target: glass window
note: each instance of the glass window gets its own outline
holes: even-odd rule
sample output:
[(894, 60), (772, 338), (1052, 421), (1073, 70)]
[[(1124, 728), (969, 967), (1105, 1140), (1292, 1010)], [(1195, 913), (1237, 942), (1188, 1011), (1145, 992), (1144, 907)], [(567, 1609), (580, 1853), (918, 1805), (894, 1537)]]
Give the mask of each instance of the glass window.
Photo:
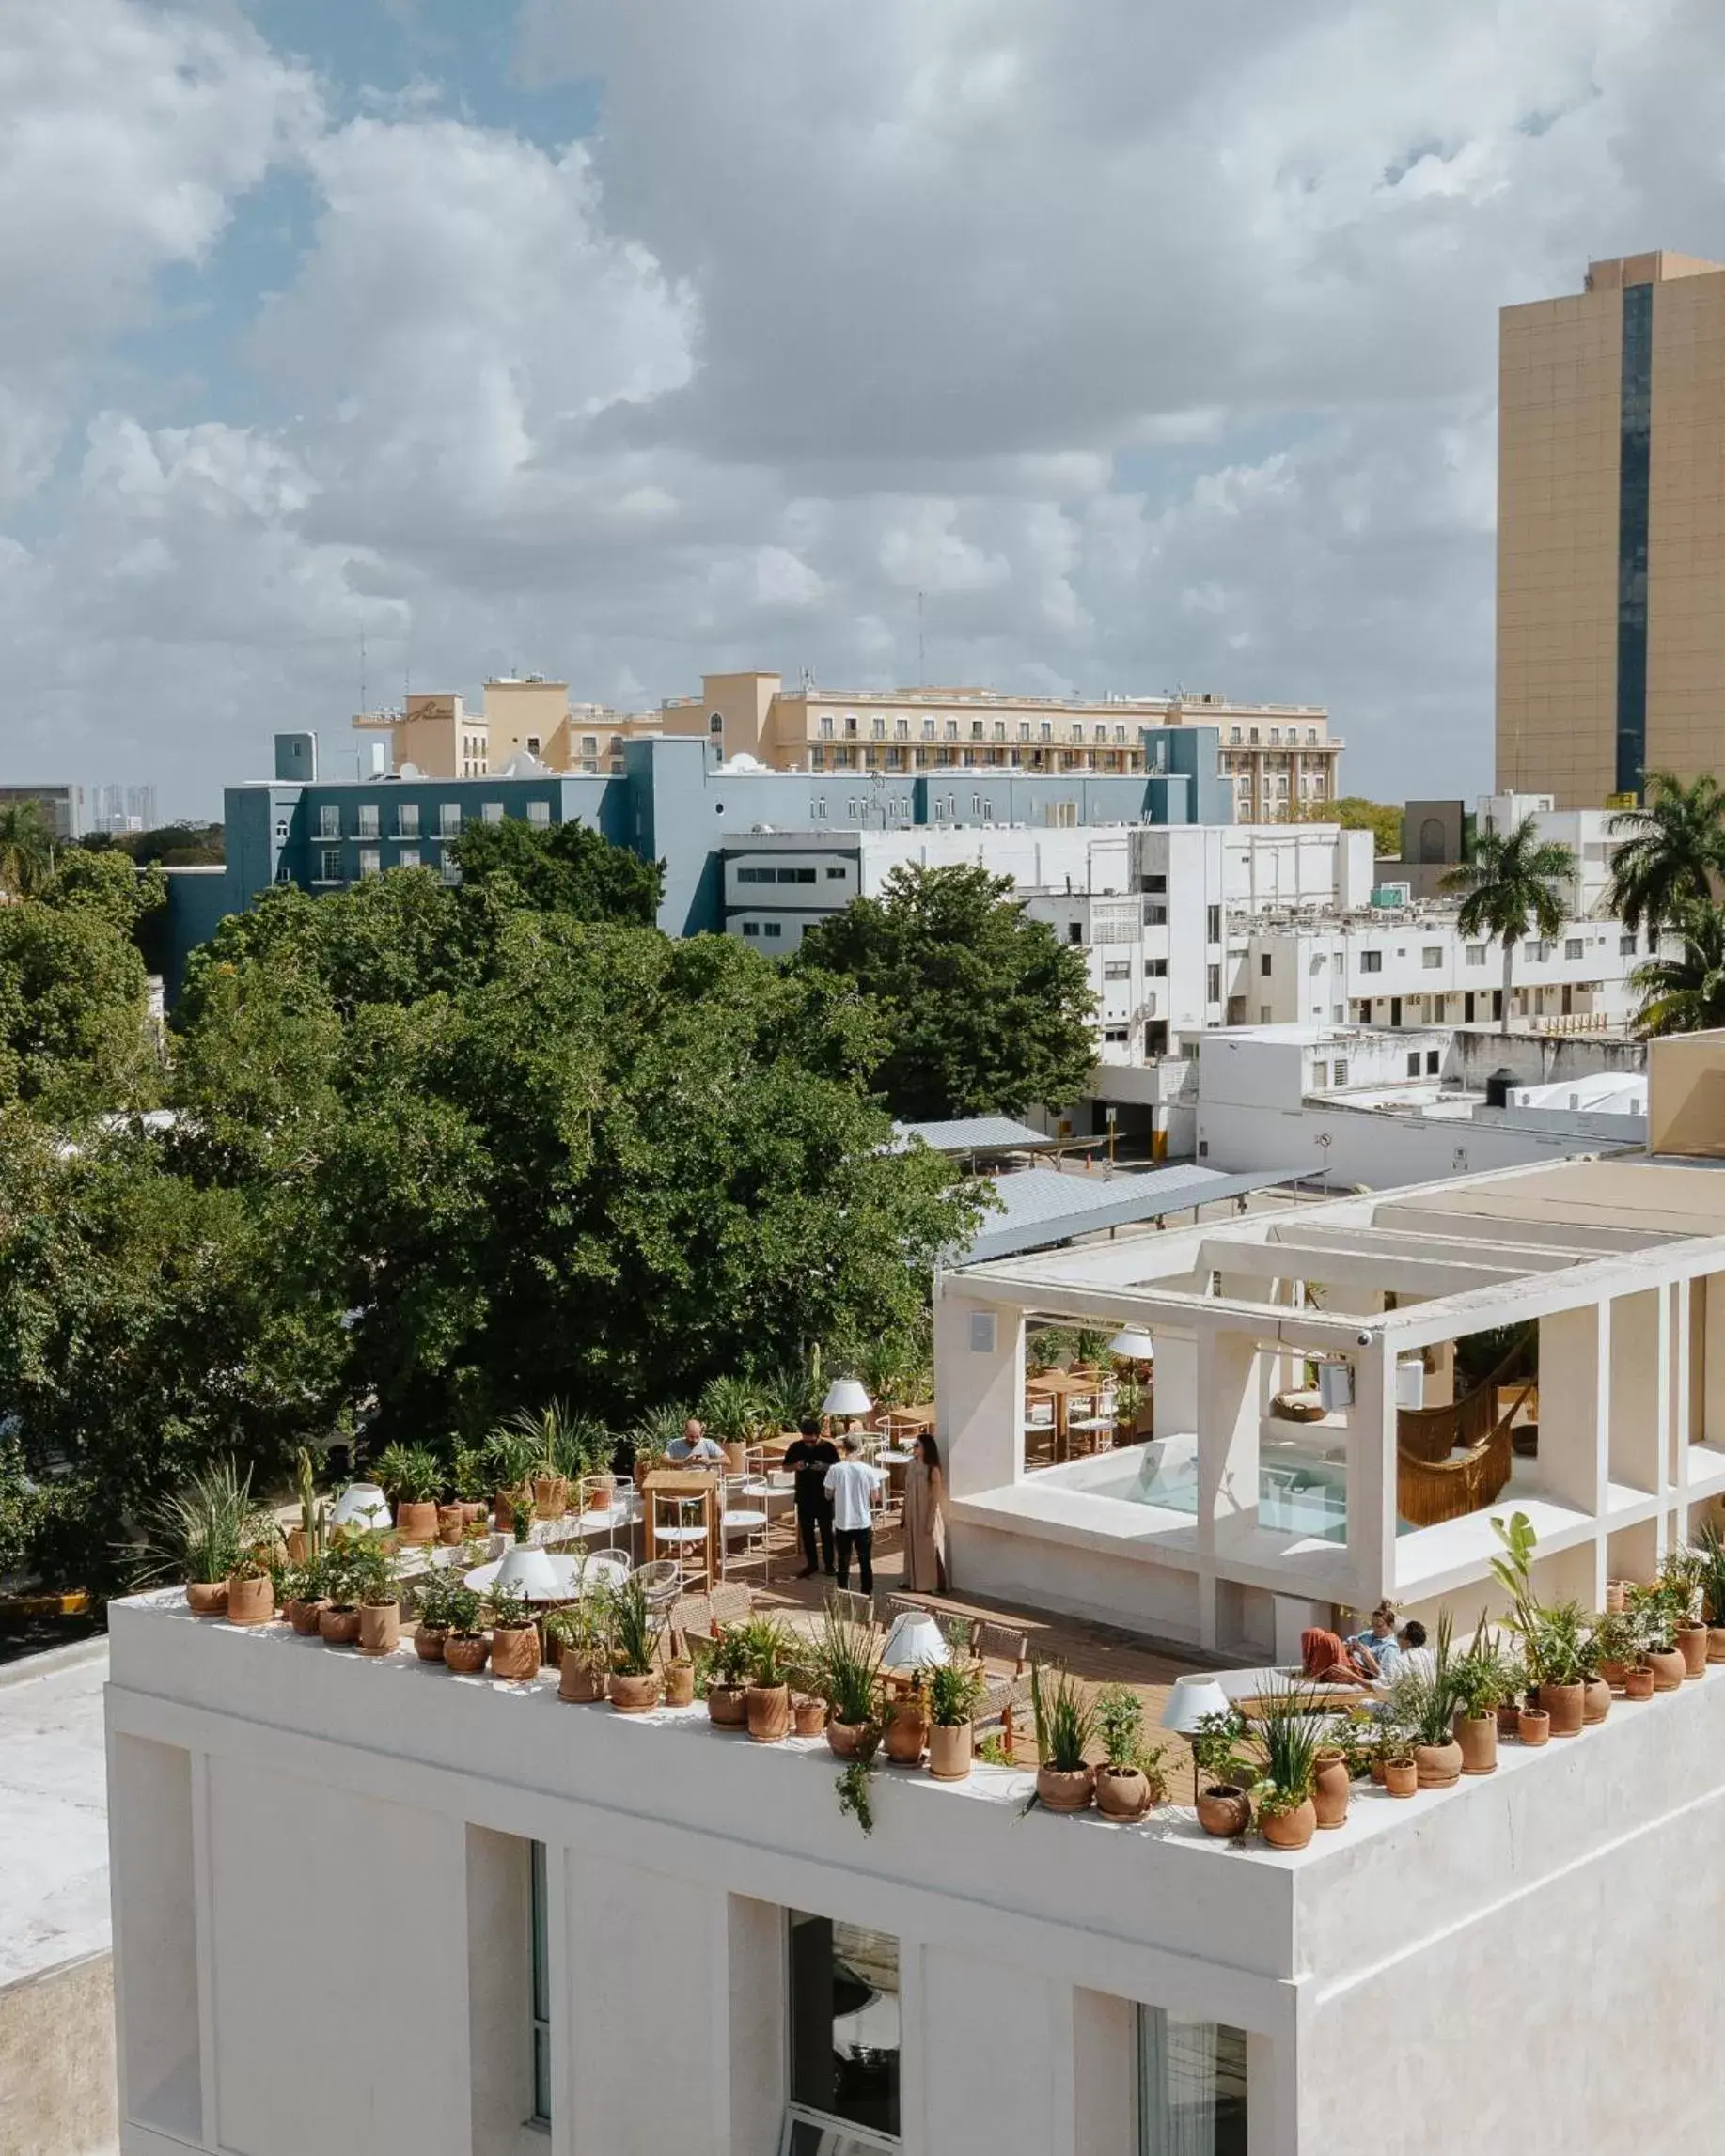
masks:
[(582, 737), (582, 755), (586, 758), (595, 758), (598, 753), (598, 741), (596, 736), (589, 735)]
[(1273, 957), (1269, 952), (1265, 952), (1261, 955), (1261, 974), (1265, 976), (1271, 976), (1273, 969)]
[(440, 807), (440, 835), (447, 838), (460, 836), (462, 830), (463, 816), (461, 805), (456, 803), (443, 803)]
[(527, 803), (526, 817), (529, 825), (539, 828), (548, 828), (550, 823), (550, 804), (542, 800), (534, 800)]
[(379, 810), (376, 804), (363, 804), (358, 805), (356, 813), (357, 818), (356, 834), (360, 838), (376, 838), (379, 835)]
[(403, 802), (397, 805), (397, 836), (403, 838), (416, 838), (419, 835), (419, 807), (416, 803)]
[(1360, 953), (1360, 971), (1367, 974), (1381, 973), (1383, 969), (1383, 954), (1381, 950), (1365, 950)]
[(742, 932), (745, 937), (751, 938), (758, 938), (760, 932), (759, 924), (753, 921), (745, 921), (742, 926)]
[(842, 880), (845, 876), (845, 868), (841, 866), (827, 866), (824, 871), (825, 877), (829, 880)]
[(1440, 1067), (1440, 1056), (1438, 1051), (1431, 1050), (1426, 1053), (1426, 1071), (1428, 1075), (1438, 1075)]
[(958, 723), (956, 719), (949, 718), (945, 723), (945, 738), (950, 741), (955, 741), (958, 737)]
[(375, 876), (381, 872), (381, 857), (379, 850), (375, 848), (361, 848), (359, 854), (359, 872), (362, 877)]
[(1219, 1002), (1221, 995), (1221, 968), (1217, 965), (1212, 964), (1207, 969), (1207, 1001), (1212, 1004)]
[(870, 735), (872, 739), (880, 740), (885, 738), (886, 730), (886, 725), (884, 717), (876, 715), (870, 718)]
[(1163, 2009), (1140, 2007), (1138, 2017), (1139, 2088), (1139, 2156), (1247, 2156), (1247, 2040), (1243, 2031), (1223, 2025), (1191, 2021)]
[(819, 732), (822, 739), (828, 740), (833, 737), (834, 728), (832, 716), (828, 714), (821, 714), (819, 721)]
[(548, 1965), (546, 1851), (542, 1842), (530, 1842), (531, 1909), (530, 1929), (532, 2045), (533, 2054), (533, 2121), (546, 2125), (551, 2119), (550, 2021)]
[(1328, 1086), (1328, 1066), (1326, 1061), (1319, 1060), (1314, 1062), (1312, 1072), (1312, 1084), (1315, 1089), (1323, 1089)]
[(1632, 932), (1620, 936), (1619, 948), (1620, 956), (1635, 955), (1638, 947), (1637, 938)]
[(1565, 943), (1564, 955), (1567, 960), (1578, 960), (1584, 956), (1584, 940), (1580, 938), (1566, 938)]
[(1466, 948), (1466, 962), (1470, 966), (1482, 966), (1486, 962), (1487, 947), (1484, 944), (1470, 944)]
[(1130, 960), (1110, 960), (1105, 961), (1103, 968), (1103, 976), (1105, 981), (1130, 981), (1132, 969)]
[(1348, 1065), (1345, 1059), (1338, 1058), (1333, 1065), (1333, 1083), (1337, 1087), (1344, 1086), (1348, 1081)]
[(1442, 966), (1444, 955), (1443, 946), (1423, 946), (1421, 954), (1422, 965), (1426, 970), (1439, 970)]
[(1040, 739), (1044, 742), (1052, 741), (1052, 726), (1051, 722), (1044, 721), (1040, 723), (1039, 729)]
[(339, 848), (322, 848), (321, 854), (320, 880), (325, 882), (337, 882), (341, 880), (341, 856)]
[(922, 739), (927, 740), (933, 740), (935, 736), (935, 720), (932, 717), (924, 717), (921, 723)]
[(416, 868), (420, 864), (420, 854), (417, 847), (405, 847), (400, 850), (399, 856), (399, 866), (404, 868)]
[(909, 722), (907, 718), (901, 716), (894, 720), (894, 731), (895, 739), (902, 741), (909, 740)]
[(1219, 905), (1212, 905), (1207, 908), (1207, 942), (1213, 945), (1220, 943), (1221, 938), (1221, 909)]
[[(900, 2129), (900, 2055), (899, 1944), (895, 1937), (856, 1926), (794, 1912), (790, 1914), (790, 2114), (785, 2143), (788, 2156), (842, 2156), (896, 2141)], [(867, 2140), (831, 2132), (845, 2125), (865, 2130)]]
[(782, 924), (776, 921), (768, 921), (763, 926), (764, 936), (768, 939), (779, 939), (782, 934)]
[(451, 857), (445, 856), (440, 863), (441, 881), (447, 885), (459, 884), (461, 881), (461, 872), (457, 862)]
[(487, 802), (482, 805), (482, 817), (485, 823), (494, 825), (500, 824), (504, 818), (504, 805), (499, 802)]
[(337, 838), (340, 835), (340, 818), (338, 805), (325, 805), (319, 809), (319, 836), (325, 838)]
[(857, 736), (858, 728), (858, 722), (855, 713), (846, 713), (843, 720), (843, 729), (845, 737), (853, 739)]

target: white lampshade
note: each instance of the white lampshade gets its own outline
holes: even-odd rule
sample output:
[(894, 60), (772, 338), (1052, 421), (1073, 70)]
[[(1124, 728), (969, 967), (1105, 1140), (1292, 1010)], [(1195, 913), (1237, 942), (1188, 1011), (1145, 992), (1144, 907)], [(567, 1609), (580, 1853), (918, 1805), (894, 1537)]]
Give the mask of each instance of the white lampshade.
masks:
[(841, 1377), (834, 1380), (823, 1399), (822, 1413), (828, 1416), (860, 1416), (870, 1412), (872, 1402), (864, 1385), (857, 1379)]
[(387, 1499), (380, 1485), (369, 1482), (355, 1482), (349, 1485), (337, 1497), (332, 1515), (332, 1524), (338, 1526), (355, 1525), (366, 1528), (387, 1528), (392, 1523), (392, 1512)]
[(1108, 1352), (1116, 1358), (1139, 1362), (1151, 1362), (1154, 1360), (1154, 1347), (1153, 1337), (1143, 1328), (1128, 1325), (1116, 1334), (1109, 1343)]
[(1228, 1711), (1231, 1703), (1222, 1686), (1214, 1675), (1199, 1673), (1178, 1677), (1160, 1718), (1160, 1726), (1179, 1734), (1190, 1734), (1207, 1714)]
[(1398, 1359), (1396, 1366), (1396, 1403), (1399, 1409), (1421, 1410), (1424, 1406), (1425, 1369), (1422, 1356), (1416, 1354)]
[(555, 1600), (560, 1591), (557, 1570), (548, 1553), (540, 1546), (513, 1543), (504, 1554), (498, 1564), (494, 1584), (496, 1591), (513, 1593), (526, 1599)]
[(911, 1670), (947, 1664), (951, 1659), (951, 1650), (935, 1619), (924, 1611), (902, 1611), (895, 1619), (882, 1652), (882, 1667), (898, 1670)]

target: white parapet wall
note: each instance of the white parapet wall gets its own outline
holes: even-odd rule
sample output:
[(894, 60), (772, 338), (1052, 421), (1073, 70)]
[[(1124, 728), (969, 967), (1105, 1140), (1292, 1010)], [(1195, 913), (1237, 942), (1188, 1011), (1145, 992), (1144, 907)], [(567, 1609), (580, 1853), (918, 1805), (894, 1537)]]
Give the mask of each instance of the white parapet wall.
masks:
[[(771, 2156), (779, 2147), (787, 2094), (787, 1920), (792, 1908), (896, 1937), (903, 2025), (901, 2148), (911, 2156), (1122, 2156), (1134, 2148), (1137, 2005), (1245, 2032), (1250, 2156), (1443, 2156), (1501, 2147), (1523, 2156), (1614, 2156), (1705, 2145), (1722, 2013), (1709, 1974), (1725, 1914), (1725, 1669), (1539, 1752), (1507, 1746), (1496, 1775), (1402, 1802), (1359, 1789), (1345, 1826), (1295, 1854), (1207, 1839), (1176, 1805), (1137, 1826), (1021, 1812), (1028, 1776), (988, 1767), (956, 1787), (900, 1769), (877, 1773), (873, 1836), (839, 1813), (832, 1759), (819, 1739), (768, 1748), (710, 1727), (702, 1707), (635, 1718), (558, 1701), (550, 1674), (525, 1688), (456, 1677), (403, 1649), (378, 1663), (289, 1634), (196, 1620), (171, 1592), (113, 1605), (108, 1733), (123, 2146), (129, 2156)], [(523, 2127), (531, 2086), (528, 1850), (545, 1851), (550, 2129)]]

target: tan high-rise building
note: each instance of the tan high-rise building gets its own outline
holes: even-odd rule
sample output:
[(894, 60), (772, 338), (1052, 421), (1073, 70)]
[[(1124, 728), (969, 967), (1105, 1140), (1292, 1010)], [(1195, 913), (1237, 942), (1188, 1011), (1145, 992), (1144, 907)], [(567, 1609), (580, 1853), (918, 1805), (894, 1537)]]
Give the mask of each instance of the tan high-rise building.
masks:
[(1502, 309), (1500, 345), (1496, 755), (1498, 791), (1550, 792), (1559, 808), (1592, 807), (1639, 794), (1646, 771), (1725, 771), (1725, 267), (1692, 257), (1658, 252), (1591, 263), (1581, 294)]

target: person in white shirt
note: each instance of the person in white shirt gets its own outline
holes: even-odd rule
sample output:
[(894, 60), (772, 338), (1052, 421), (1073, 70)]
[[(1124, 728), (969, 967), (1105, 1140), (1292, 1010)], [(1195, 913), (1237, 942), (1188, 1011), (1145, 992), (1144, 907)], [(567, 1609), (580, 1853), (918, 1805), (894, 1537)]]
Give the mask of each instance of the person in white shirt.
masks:
[(852, 1556), (856, 1555), (860, 1589), (865, 1595), (872, 1592), (872, 1498), (883, 1473), (861, 1459), (861, 1440), (855, 1431), (847, 1431), (840, 1441), (841, 1460), (827, 1470), (823, 1486), (833, 1507), (834, 1534), (837, 1555), (837, 1586), (841, 1589), (849, 1589)]

